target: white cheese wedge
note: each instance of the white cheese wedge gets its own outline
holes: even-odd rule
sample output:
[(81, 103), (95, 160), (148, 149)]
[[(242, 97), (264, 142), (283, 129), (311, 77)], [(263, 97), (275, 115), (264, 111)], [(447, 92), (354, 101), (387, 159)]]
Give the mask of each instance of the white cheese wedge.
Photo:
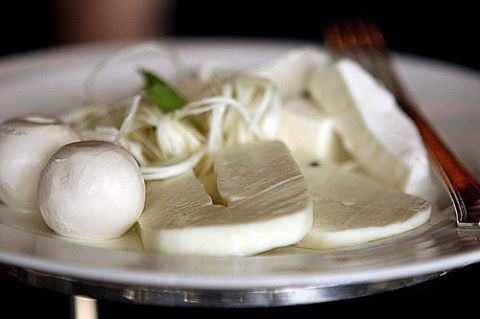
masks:
[(72, 129), (55, 118), (46, 116), (32, 114), (8, 120), (0, 125), (0, 200), (7, 205), (17, 210), (37, 211), (38, 207), (37, 198), (37, 189), (41, 172), (47, 163), (51, 155), (63, 145), (80, 140), (77, 135)]
[(313, 105), (309, 99), (298, 96), (286, 100), (281, 111), (281, 118), (279, 130), (277, 138), (286, 144), (291, 151), (307, 153), (318, 159), (323, 160), (339, 162), (344, 161), (351, 156), (345, 150), (340, 139), (335, 130), (335, 125), (333, 119), (326, 115), (320, 108)]
[(214, 205), (198, 179), (190, 172), (178, 177), (165, 181), (152, 181), (147, 184), (147, 199), (146, 208), (139, 221), (139, 227), (145, 248), (151, 252), (171, 254), (214, 255), (251, 255), (274, 248), (294, 244), (303, 238), (312, 226), (312, 202), (306, 181), (286, 147), (281, 142), (267, 142), (259, 144), (248, 144), (224, 149), (215, 158), (215, 170), (217, 177), (217, 191), (227, 206)]
[(309, 89), (312, 96), (334, 120), (348, 151), (352, 154), (364, 171), (383, 184), (402, 190), (410, 194), (421, 196), (426, 196), (430, 187), (429, 168), (426, 152), (416, 127), (406, 115), (399, 109), (393, 96), (371, 76), (357, 64), (349, 60), (342, 60), (328, 67), (318, 67), (312, 76)]
[(301, 48), (299, 49), (292, 50), (276, 59), (271, 63), (261, 68), (255, 72), (261, 76), (273, 82), (276, 86), (281, 97), (283, 98), (301, 95), (301, 93), (306, 89), (309, 76), (314, 65), (325, 65), (328, 60), (327, 56), (318, 50), (309, 48)]
[(356, 245), (392, 236), (414, 229), (424, 224), (430, 219), (431, 205), (426, 201), (417, 197), (405, 194), (395, 189), (386, 187), (376, 182), (357, 174), (346, 171), (330, 164), (322, 164), (318, 166), (311, 166), (306, 158), (295, 156), (308, 181), (314, 202), (314, 223), (312, 228), (305, 238), (296, 245), (300, 247), (319, 249), (337, 248)]

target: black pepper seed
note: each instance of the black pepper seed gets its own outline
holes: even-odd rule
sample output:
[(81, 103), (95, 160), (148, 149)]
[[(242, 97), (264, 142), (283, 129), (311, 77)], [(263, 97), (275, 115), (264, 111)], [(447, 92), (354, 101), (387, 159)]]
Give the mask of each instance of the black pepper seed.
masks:
[(314, 160), (310, 162), (310, 166), (313, 167), (319, 167), (321, 164), (322, 163), (318, 160)]
[(304, 90), (301, 92), (301, 96), (306, 99), (311, 99), (311, 96), (309, 91), (308, 90)]

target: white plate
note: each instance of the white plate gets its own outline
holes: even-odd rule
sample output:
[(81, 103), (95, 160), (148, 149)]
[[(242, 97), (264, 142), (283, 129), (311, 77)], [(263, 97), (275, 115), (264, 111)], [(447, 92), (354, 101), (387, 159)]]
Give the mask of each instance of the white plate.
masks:
[[(338, 250), (276, 256), (230, 257), (199, 257), (151, 255), (138, 250), (135, 243), (130, 246), (120, 242), (121, 249), (114, 249), (118, 242), (111, 242), (110, 248), (91, 247), (59, 238), (47, 232), (34, 233), (12, 225), (8, 218), (8, 209), (0, 207), (0, 263), (68, 278), (128, 286), (173, 289), (177, 292), (207, 289), (221, 291), (244, 290), (269, 293), (302, 287), (337, 287), (423, 276), (463, 266), (480, 260), (480, 242), (457, 235), (451, 209), (436, 213), (429, 226), (404, 235), (359, 247)], [(76, 104), (82, 95), (83, 82), (88, 71), (96, 61), (124, 45), (119, 43), (64, 48), (9, 58), (0, 62), (0, 120), (28, 112), (58, 113)], [(480, 155), (480, 113), (478, 109), (480, 98), (480, 76), (473, 71), (429, 60), (402, 56), (396, 58), (399, 71), (421, 107), (451, 145), (478, 175)], [(296, 43), (203, 41), (169, 41), (168, 42), (191, 67), (206, 59), (229, 60), (246, 67), (262, 63), (300, 44)], [(132, 80), (132, 65), (122, 64), (108, 72), (101, 80), (99, 91), (105, 99), (115, 96), (138, 83)], [(284, 302), (266, 298), (262, 304), (300, 303), (324, 300), (325, 298), (297, 294), (294, 301)], [(151, 65), (156, 61), (159, 69), (165, 70), (165, 63), (152, 57), (141, 64)], [(184, 294), (184, 302), (193, 302)], [(158, 303), (169, 303), (164, 300)]]

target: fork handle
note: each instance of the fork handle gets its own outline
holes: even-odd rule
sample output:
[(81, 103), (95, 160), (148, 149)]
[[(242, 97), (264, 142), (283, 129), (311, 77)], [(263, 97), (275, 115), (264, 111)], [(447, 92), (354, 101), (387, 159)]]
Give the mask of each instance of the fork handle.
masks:
[(472, 228), (478, 228), (480, 225), (480, 184), (476, 178), (462, 163), (454, 154), (436, 132), (424, 117), (404, 94), (398, 94), (397, 101), (404, 111), (413, 121), (416, 125), (422, 138), (436, 170), (442, 177), (446, 183), (457, 217), (457, 223), (459, 227)]

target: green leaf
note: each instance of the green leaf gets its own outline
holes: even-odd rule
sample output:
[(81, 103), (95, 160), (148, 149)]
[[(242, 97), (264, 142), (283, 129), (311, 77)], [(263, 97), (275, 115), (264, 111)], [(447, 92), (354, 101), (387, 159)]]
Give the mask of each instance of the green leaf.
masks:
[(153, 103), (163, 112), (166, 113), (174, 111), (184, 106), (188, 102), (185, 98), (162, 79), (149, 70), (144, 69), (140, 69), (139, 72), (143, 77), (144, 81), (144, 85), (143, 89), (146, 95), (150, 100)]

